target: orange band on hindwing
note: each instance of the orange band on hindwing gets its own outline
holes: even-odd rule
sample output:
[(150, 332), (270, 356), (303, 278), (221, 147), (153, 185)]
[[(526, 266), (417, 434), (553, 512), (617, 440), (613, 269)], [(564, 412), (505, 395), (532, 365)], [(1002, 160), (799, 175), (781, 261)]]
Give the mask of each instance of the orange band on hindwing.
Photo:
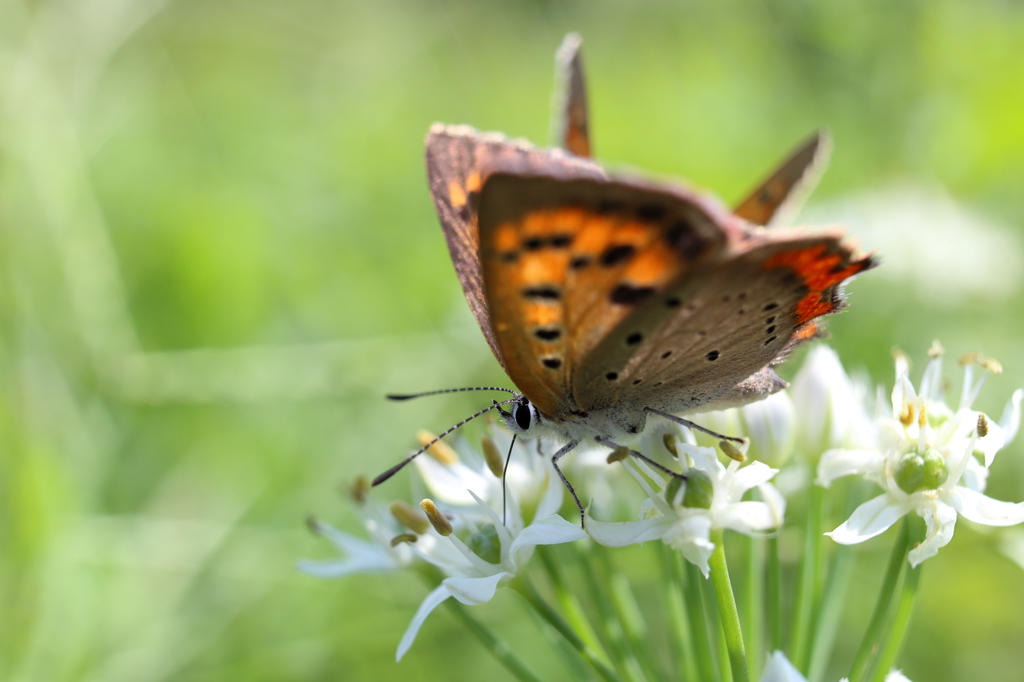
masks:
[(780, 253), (768, 259), (763, 266), (767, 269), (788, 267), (800, 278), (801, 282), (808, 290), (807, 295), (799, 301), (794, 311), (797, 323), (801, 324), (834, 311), (835, 305), (832, 297), (825, 294), (833, 287), (871, 266), (871, 258), (865, 258), (841, 268), (845, 256), (841, 253), (827, 253), (827, 244), (819, 244), (808, 248)]

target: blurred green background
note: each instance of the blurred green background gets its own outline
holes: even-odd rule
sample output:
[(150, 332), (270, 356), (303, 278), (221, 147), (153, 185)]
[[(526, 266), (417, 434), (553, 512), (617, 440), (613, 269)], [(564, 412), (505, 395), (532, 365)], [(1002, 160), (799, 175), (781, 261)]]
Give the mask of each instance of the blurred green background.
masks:
[[(1002, 360), (1006, 373), (990, 380), (978, 405), (997, 417), (1013, 389), (1024, 384), (1024, 5), (1018, 2), (621, 2), (325, 1), (0, 0), (0, 678), (14, 680), (363, 680), (402, 676), (452, 680), (506, 675), (444, 609), (432, 616), (402, 664), (393, 663), (395, 645), (427, 588), (411, 575), (319, 581), (294, 572), (295, 559), (331, 556), (331, 548), (302, 528), (307, 512), (359, 532), (337, 484), (384, 469), (404, 454), (418, 428), (442, 429), (481, 403), (472, 397), (387, 405), (383, 392), (504, 381), (462, 299), (430, 202), (423, 169), (423, 137), (431, 121), (465, 123), (546, 144), (553, 52), (567, 30), (583, 33), (596, 155), (603, 161), (685, 177), (734, 203), (800, 139), (822, 125), (835, 133), (833, 164), (803, 218), (814, 223), (846, 222), (884, 265), (851, 285), (851, 308), (830, 325), (845, 363), (891, 385), (890, 349), (899, 344), (922, 366), (930, 340), (940, 338), (953, 356), (976, 349)], [(1024, 572), (1003, 550), (1024, 561), (1019, 534), (980, 532), (962, 520), (953, 543), (925, 566), (921, 601), (902, 665), (913, 680), (1024, 680)], [(858, 548), (856, 584), (830, 680), (840, 677), (863, 630), (892, 533)], [(504, 593), (475, 612), (542, 670), (554, 655), (516, 598)], [(1024, 439), (1018, 439), (994, 466), (988, 492), (1000, 499), (1024, 500)], [(638, 592), (654, 612), (661, 596), (644, 587), (655, 555), (629, 550)], [(403, 473), (381, 495), (402, 498), (408, 478)]]

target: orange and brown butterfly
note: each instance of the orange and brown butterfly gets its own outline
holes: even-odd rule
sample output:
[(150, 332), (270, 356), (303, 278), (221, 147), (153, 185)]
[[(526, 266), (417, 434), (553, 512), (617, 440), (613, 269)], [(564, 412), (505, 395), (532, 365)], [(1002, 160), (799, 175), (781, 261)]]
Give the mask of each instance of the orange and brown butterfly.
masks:
[[(649, 414), (699, 428), (677, 415), (743, 404), (772, 394), (787, 385), (771, 368), (795, 345), (819, 334), (819, 318), (843, 308), (842, 283), (876, 264), (871, 256), (856, 254), (839, 230), (765, 229), (814, 185), (830, 146), (822, 133), (812, 137), (731, 212), (713, 198), (683, 186), (612, 175), (592, 160), (579, 37), (570, 33), (555, 57), (562, 95), (556, 113), (557, 148), (546, 150), (462, 126), (433, 125), (426, 139), (426, 161), (431, 193), (460, 283), (491, 350), (518, 390), (511, 399), (494, 405), (514, 435), (551, 438), (564, 443), (551, 460), (583, 513), (575, 492), (556, 465), (558, 460), (588, 438), (615, 449), (616, 439), (643, 432)], [(377, 478), (383, 482), (412, 457)]]

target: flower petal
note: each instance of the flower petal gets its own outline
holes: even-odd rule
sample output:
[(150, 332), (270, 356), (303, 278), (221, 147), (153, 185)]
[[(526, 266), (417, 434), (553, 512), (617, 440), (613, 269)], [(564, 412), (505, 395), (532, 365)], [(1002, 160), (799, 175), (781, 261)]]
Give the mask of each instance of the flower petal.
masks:
[(738, 470), (731, 478), (728, 493), (730, 501), (740, 500), (747, 491), (757, 486), (763, 485), (772, 479), (778, 471), (759, 461), (754, 461)]
[(592, 539), (602, 545), (610, 547), (621, 547), (661, 538), (667, 526), (671, 523), (669, 519), (663, 516), (632, 522), (602, 522), (591, 519), (588, 515), (586, 522), (586, 530)]
[(857, 450), (833, 449), (824, 453), (818, 462), (816, 484), (828, 488), (833, 480), (848, 475), (861, 475), (879, 478), (884, 475), (885, 457), (882, 453), (871, 450)]
[(297, 570), (310, 576), (327, 579), (336, 578), (359, 573), (377, 573), (397, 570), (401, 568), (400, 564), (382, 548), (374, 548), (380, 551), (376, 556), (364, 555), (347, 557), (339, 560), (321, 561), (302, 560), (296, 563)]
[(474, 504), (474, 500), (467, 490), (488, 491), (490, 480), (460, 462), (449, 465), (442, 464), (428, 455), (416, 457), (414, 461), (421, 476), (434, 497), (449, 504), (462, 506)]
[(452, 595), (443, 583), (428, 595), (421, 604), (401, 639), (396, 652), (396, 662), (401, 660), (413, 643), (420, 628), (427, 617), (437, 606)]
[(901, 502), (896, 500), (888, 494), (882, 494), (860, 505), (853, 513), (849, 519), (833, 531), (825, 534), (840, 544), (846, 545), (859, 543), (883, 533), (912, 508), (910, 502)]
[(687, 511), (666, 529), (662, 540), (670, 546), (678, 550), (686, 560), (698, 567), (707, 579), (710, 571), (709, 560), (716, 546), (710, 540), (711, 521), (710, 514), (702, 510)]
[(884, 682), (912, 682), (899, 670), (893, 670), (885, 677)]
[(795, 432), (794, 423), (794, 409), (792, 400), (787, 392), (781, 391), (761, 400), (741, 407), (740, 412), (746, 434), (750, 439), (750, 446), (747, 452), (748, 457), (776, 467), (780, 466), (788, 460), (792, 452)]
[(1019, 430), (1021, 415), (1021, 404), (1024, 399), (1024, 389), (1017, 389), (1012, 395), (1005, 408), (999, 423), (1004, 435), (1004, 447), (1012, 442), (1015, 438)]
[(552, 515), (544, 519), (535, 522), (523, 530), (512, 543), (509, 552), (514, 554), (520, 547), (540, 545), (548, 545), (566, 543), (586, 538), (588, 534), (582, 528), (557, 515)]
[(446, 578), (442, 583), (457, 600), (466, 605), (478, 605), (490, 601), (493, 597), (497, 588), (501, 581), (514, 577), (511, 573), (501, 572), (493, 575), (479, 578), (457, 577)]
[(771, 656), (767, 665), (764, 670), (761, 678), (761, 682), (807, 682), (807, 678), (802, 675), (788, 660), (782, 651), (774, 651)]
[(936, 500), (931, 504), (917, 508), (917, 513), (925, 520), (927, 528), (925, 540), (919, 544), (907, 554), (910, 565), (915, 567), (927, 559), (936, 555), (939, 550), (950, 542), (954, 533), (957, 514), (954, 508), (940, 500)]
[(974, 491), (963, 487), (958, 487), (946, 498), (955, 510), (967, 519), (976, 523), (992, 526), (1007, 526), (1014, 525), (1024, 522), (1024, 503), (1014, 503), (996, 500)]
[(561, 508), (565, 488), (555, 476), (552, 466), (545, 466), (544, 469), (546, 476), (543, 493), (534, 515), (534, 519), (544, 519), (556, 513)]
[(713, 521), (716, 528), (726, 528), (749, 535), (775, 529), (779, 524), (779, 519), (775, 510), (765, 502), (757, 501), (743, 501), (731, 504), (715, 515)]

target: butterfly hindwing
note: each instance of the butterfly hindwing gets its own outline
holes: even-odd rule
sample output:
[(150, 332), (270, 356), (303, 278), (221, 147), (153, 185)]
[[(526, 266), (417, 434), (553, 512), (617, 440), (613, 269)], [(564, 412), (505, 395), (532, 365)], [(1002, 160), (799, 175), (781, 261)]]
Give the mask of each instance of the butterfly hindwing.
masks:
[(585, 81), (580, 50), (582, 42), (578, 33), (568, 33), (556, 53), (554, 105), (552, 124), (554, 144), (577, 156), (584, 157), (593, 156), (589, 132), (589, 120)]
[(498, 345), (514, 384), (544, 412), (557, 417), (578, 409), (576, 383), (580, 362), (643, 302), (704, 262), (716, 260), (732, 235), (743, 234), (741, 225), (707, 199), (681, 188), (666, 188), (638, 181), (524, 175), (496, 171), (485, 181), (480, 200), (480, 250), (486, 298)]
[(871, 258), (856, 258), (837, 232), (814, 234), (797, 231), (768, 233), (754, 229), (745, 239), (732, 243), (719, 259), (681, 277), (626, 318), (586, 357), (572, 384), (583, 409), (599, 409), (615, 406), (630, 412), (649, 407), (672, 412), (689, 412), (731, 393), (749, 398), (753, 389), (771, 392), (784, 385), (772, 373), (761, 376), (756, 386), (742, 383), (774, 361), (797, 338), (814, 332), (816, 318), (835, 311), (844, 304), (836, 289), (843, 281), (872, 265)]

